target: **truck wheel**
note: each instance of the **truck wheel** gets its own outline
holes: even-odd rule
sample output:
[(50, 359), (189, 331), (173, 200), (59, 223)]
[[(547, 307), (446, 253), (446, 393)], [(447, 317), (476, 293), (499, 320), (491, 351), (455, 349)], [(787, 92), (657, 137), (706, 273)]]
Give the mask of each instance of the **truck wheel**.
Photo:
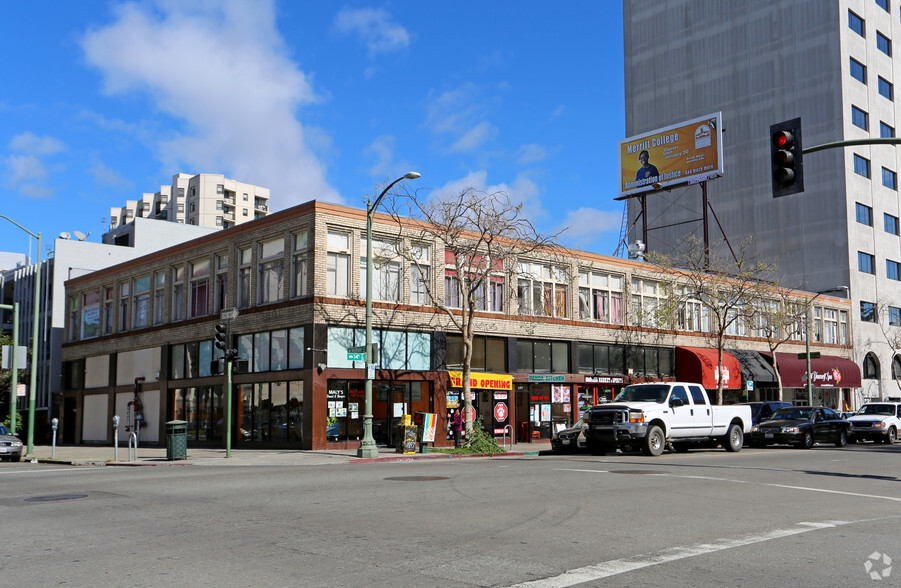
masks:
[(845, 446), (847, 442), (847, 437), (846, 430), (842, 429), (839, 434), (839, 436), (835, 443), (835, 447), (841, 448)]
[(659, 426), (654, 425), (649, 428), (647, 435), (644, 441), (643, 452), (647, 455), (654, 456), (658, 456), (662, 454), (665, 447), (665, 437), (662, 430)]
[(736, 452), (740, 451), (743, 445), (743, 429), (737, 424), (731, 424), (723, 441), (723, 445), (728, 452)]
[(897, 439), (897, 432), (894, 427), (890, 427), (890, 428), (886, 435), (884, 443), (888, 444), (894, 444)]

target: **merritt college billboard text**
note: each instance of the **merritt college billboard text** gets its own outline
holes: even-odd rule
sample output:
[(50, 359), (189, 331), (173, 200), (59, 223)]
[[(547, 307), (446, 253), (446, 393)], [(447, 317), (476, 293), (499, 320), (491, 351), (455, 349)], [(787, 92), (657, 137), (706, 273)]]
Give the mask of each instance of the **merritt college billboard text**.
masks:
[(623, 140), (619, 145), (621, 178), (620, 183), (620, 197), (627, 197), (665, 187), (689, 183), (696, 183), (722, 175), (722, 140), (721, 113), (716, 113), (673, 126)]

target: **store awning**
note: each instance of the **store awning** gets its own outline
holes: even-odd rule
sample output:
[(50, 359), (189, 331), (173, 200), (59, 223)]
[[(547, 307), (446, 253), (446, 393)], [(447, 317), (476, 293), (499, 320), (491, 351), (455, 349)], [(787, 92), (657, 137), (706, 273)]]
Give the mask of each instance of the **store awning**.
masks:
[(776, 375), (770, 363), (765, 359), (756, 351), (750, 350), (728, 349), (727, 351), (737, 359), (740, 365), (743, 379), (752, 381), (758, 384), (771, 384), (776, 382)]
[[(708, 348), (676, 347), (676, 374), (678, 379), (682, 381), (699, 383), (706, 389), (716, 389), (718, 385), (717, 371), (717, 350)], [(740, 364), (737, 359), (730, 353), (723, 351), (723, 383), (725, 389), (740, 389), (742, 385)]]
[[(813, 374), (813, 386), (819, 388), (854, 388), (861, 387), (861, 374), (860, 369), (853, 361), (836, 356), (821, 355), (820, 357), (811, 359), (811, 370)], [(806, 359), (799, 359), (796, 354), (776, 352), (775, 355), (784, 388), (805, 388), (807, 384), (807, 370)]]

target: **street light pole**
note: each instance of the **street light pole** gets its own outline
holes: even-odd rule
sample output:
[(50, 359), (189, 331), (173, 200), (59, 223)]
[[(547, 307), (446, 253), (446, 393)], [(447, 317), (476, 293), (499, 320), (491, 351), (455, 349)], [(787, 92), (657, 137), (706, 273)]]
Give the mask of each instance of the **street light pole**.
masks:
[(849, 292), (848, 286), (839, 286), (839, 287), (818, 291), (810, 300), (808, 304), (808, 309), (806, 313), (805, 328), (805, 341), (807, 380), (807, 384), (808, 406), (813, 406), (813, 380), (811, 372), (810, 332), (810, 328), (812, 304), (815, 299), (822, 294), (839, 291)]
[(367, 198), (367, 219), (366, 232), (367, 236), (366, 259), (366, 300), (365, 315), (366, 337), (366, 373), (364, 391), (365, 412), (363, 416), (363, 438), (357, 453), (357, 457), (364, 458), (377, 458), (378, 452), (372, 433), (372, 381), (370, 367), (374, 362), (374, 356), (372, 348), (372, 240), (372, 228), (374, 212), (385, 195), (394, 185), (405, 179), (414, 179), (419, 178), (421, 174), (417, 172), (410, 172), (390, 183), (373, 202)]
[(4, 215), (0, 215), (0, 217), (10, 222), (38, 240), (37, 252), (37, 258), (34, 286), (34, 306), (33, 317), (31, 367), (29, 390), (29, 404), (27, 446), (27, 456), (33, 455), (34, 420), (35, 412), (37, 371), (39, 322), (40, 312), (40, 292), (42, 236), (40, 232), (35, 234)]

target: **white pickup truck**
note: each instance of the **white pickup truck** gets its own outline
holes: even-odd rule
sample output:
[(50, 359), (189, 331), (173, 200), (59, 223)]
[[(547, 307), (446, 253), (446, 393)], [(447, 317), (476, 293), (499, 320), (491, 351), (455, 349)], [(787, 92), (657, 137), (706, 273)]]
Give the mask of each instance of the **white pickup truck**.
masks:
[(645, 454), (659, 456), (668, 445), (675, 451), (687, 451), (692, 444), (711, 446), (722, 444), (728, 452), (741, 451), (745, 434), (749, 433), (752, 425), (751, 410), (747, 405), (718, 406), (710, 403), (705, 390), (699, 384), (680, 382), (632, 384), (623, 389), (611, 403), (594, 407), (589, 411), (586, 435), (588, 448), (595, 454), (640, 447)]
[(869, 440), (891, 444), (896, 442), (901, 424), (901, 403), (895, 402), (869, 402), (861, 407), (855, 414), (847, 419), (851, 424), (850, 433), (848, 441), (852, 443), (862, 440)]

